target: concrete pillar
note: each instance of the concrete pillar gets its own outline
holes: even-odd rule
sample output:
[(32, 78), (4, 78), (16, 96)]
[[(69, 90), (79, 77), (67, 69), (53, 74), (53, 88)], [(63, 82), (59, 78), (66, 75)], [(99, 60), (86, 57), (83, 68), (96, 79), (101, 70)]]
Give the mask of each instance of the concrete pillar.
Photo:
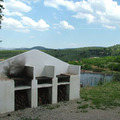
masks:
[(52, 80), (53, 84), (52, 89), (52, 104), (57, 103), (57, 95), (58, 91), (57, 87), (58, 79), (57, 78), (53, 78)]
[(53, 78), (55, 74), (55, 67), (54, 66), (46, 65), (45, 66), (45, 76)]
[(78, 75), (71, 75), (70, 78), (70, 91), (69, 100), (78, 99), (80, 96), (80, 76)]
[(0, 80), (0, 113), (4, 113), (14, 111), (14, 104), (15, 102), (14, 99), (15, 101), (14, 96), (14, 81), (12, 80)]
[(32, 109), (33, 107), (37, 107), (38, 105), (38, 94), (37, 81), (36, 79), (33, 79), (31, 85), (32, 89), (31, 87), (31, 105)]

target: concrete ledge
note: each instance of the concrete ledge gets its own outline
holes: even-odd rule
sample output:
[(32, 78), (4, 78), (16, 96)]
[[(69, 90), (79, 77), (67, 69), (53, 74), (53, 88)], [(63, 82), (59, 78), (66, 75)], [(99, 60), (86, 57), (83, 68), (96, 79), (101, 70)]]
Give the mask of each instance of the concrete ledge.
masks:
[(31, 87), (29, 86), (21, 86), (19, 87), (15, 87), (14, 91), (15, 89), (15, 91), (18, 90), (22, 90), (31, 89)]
[(52, 84), (43, 84), (41, 85), (37, 85), (37, 88), (43, 88), (48, 87), (52, 87)]

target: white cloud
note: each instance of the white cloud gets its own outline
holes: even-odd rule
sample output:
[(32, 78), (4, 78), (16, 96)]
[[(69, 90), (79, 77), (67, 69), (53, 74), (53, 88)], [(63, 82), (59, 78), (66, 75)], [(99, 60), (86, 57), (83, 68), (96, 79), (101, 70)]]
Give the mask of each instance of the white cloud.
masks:
[(19, 12), (10, 12), (8, 9), (4, 9), (3, 12), (4, 15), (7, 16), (23, 16), (23, 14)]
[[(44, 31), (48, 30), (50, 26), (42, 19), (41, 19), (38, 21), (37, 22), (32, 19), (33, 18), (26, 17), (25, 18), (24, 13), (29, 12), (33, 9), (32, 8), (29, 4), (30, 2), (30, 4), (40, 2), (40, 0), (6, 0), (6, 2), (4, 2), (4, 5), (6, 9), (3, 11), (5, 16), (17, 16), (16, 19), (12, 18), (10, 18), (4, 17), (4, 19), (2, 23), (3, 23), (4, 28), (5, 28), (16, 31), (28, 32), (33, 29), (39, 31)], [(18, 18), (18, 17), (19, 17), (19, 21)]]
[(81, 10), (88, 11), (92, 12), (93, 11), (89, 4), (85, 1), (75, 2), (67, 0), (45, 0), (44, 3), (45, 6), (53, 7), (57, 9), (59, 9), (59, 6), (63, 6), (67, 8), (68, 10), (77, 11)]
[(9, 9), (7, 10), (15, 11), (24, 12), (28, 12), (32, 10), (32, 8), (26, 4), (22, 2), (15, 0), (10, 0), (7, 2), (5, 2), (5, 8)]
[(70, 25), (67, 21), (61, 21), (60, 23), (60, 27), (64, 29), (73, 30), (75, 29), (74, 26)]
[(45, 31), (49, 29), (49, 25), (42, 19), (41, 19), (37, 22), (36, 22), (30, 18), (28, 17), (22, 17), (22, 23), (26, 26), (30, 28), (32, 28), (36, 30), (43, 31)]
[(81, 19), (86, 19), (88, 23), (95, 23), (93, 22), (97, 23), (102, 24), (102, 26), (106, 25), (107, 26), (111, 26), (120, 27), (120, 5), (116, 2), (118, 1), (112, 0), (85, 0), (77, 1), (77, 2), (73, 0), (45, 0), (44, 5), (46, 6), (53, 7), (58, 9), (62, 7), (61, 6), (68, 8), (66, 9), (68, 10), (76, 12), (75, 16), (74, 14), (73, 16), (78, 19), (78, 18)]
[(42, 19), (37, 22), (36, 22), (30, 18), (26, 17), (22, 17), (22, 20), (17, 21), (19, 20), (15, 20), (17, 19), (3, 17), (2, 25), (3, 27), (4, 28), (20, 32), (28, 32), (32, 29), (39, 31), (45, 31), (49, 29), (49, 25)]
[(73, 15), (73, 17), (83, 19), (87, 19), (88, 23), (90, 23), (94, 22), (95, 17), (91, 14), (81, 13), (80, 12), (75, 15)]
[(16, 31), (21, 32), (29, 32), (29, 30), (23, 26), (21, 22), (12, 18), (9, 18), (3, 17), (3, 22), (2, 20), (3, 28), (5, 28)]

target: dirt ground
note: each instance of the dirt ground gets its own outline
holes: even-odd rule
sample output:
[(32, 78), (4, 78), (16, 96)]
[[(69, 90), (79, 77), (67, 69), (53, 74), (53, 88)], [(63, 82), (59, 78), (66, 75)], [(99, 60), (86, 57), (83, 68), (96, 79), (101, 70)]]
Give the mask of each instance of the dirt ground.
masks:
[(87, 110), (81, 110), (77, 108), (79, 105), (77, 103), (78, 100), (72, 100), (74, 101), (63, 102), (57, 103), (59, 104), (51, 105), (46, 105), (35, 108), (27, 108), (23, 110), (19, 110), (17, 111), (4, 114), (1, 114), (0, 116), (0, 120), (120, 120), (120, 107), (118, 107), (111, 109), (104, 110), (94, 109), (87, 108)]

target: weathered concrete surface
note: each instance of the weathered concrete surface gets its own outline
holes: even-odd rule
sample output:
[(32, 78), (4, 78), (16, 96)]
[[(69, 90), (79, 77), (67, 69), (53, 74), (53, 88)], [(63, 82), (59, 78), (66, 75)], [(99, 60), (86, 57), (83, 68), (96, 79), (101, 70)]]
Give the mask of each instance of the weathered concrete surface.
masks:
[[(28, 100), (28, 102), (30, 101), (31, 103), (30, 107), (37, 107), (38, 105), (38, 89), (40, 88), (51, 87), (51, 91), (53, 92), (49, 92), (49, 94), (51, 97), (52, 98), (51, 103), (57, 103), (58, 91), (58, 85), (67, 85), (67, 91), (66, 91), (69, 97), (69, 100), (71, 100), (79, 98), (80, 84), (80, 67), (76, 65), (69, 65), (69, 64), (64, 62), (49, 55), (38, 50), (32, 50), (30, 51), (29, 51), (11, 58), (0, 63), (0, 107), (0, 113), (6, 113), (4, 112), (14, 111), (15, 106), (14, 99), (15, 96), (14, 91), (17, 90), (27, 90), (29, 89), (29, 95), (27, 96), (31, 96), (30, 100)], [(24, 68), (26, 68), (26, 73), (28, 77), (32, 77), (32, 80), (30, 85), (28, 86), (24, 86), (20, 88), (18, 87), (16, 90), (16, 87), (14, 85), (14, 81), (8, 80), (8, 82), (4, 81), (1, 81), (2, 77), (6, 78), (10, 76), (14, 76), (15, 77), (19, 75), (22, 75)], [(39, 76), (44, 76), (52, 78), (52, 83), (40, 84), (38, 86), (38, 82), (36, 77), (41, 77)], [(56, 76), (61, 74), (65, 74), (70, 75), (70, 80), (71, 81), (67, 82), (58, 83), (58, 80)]]
[(0, 80), (0, 113), (11, 112), (9, 111), (14, 111), (14, 81), (12, 80)]

